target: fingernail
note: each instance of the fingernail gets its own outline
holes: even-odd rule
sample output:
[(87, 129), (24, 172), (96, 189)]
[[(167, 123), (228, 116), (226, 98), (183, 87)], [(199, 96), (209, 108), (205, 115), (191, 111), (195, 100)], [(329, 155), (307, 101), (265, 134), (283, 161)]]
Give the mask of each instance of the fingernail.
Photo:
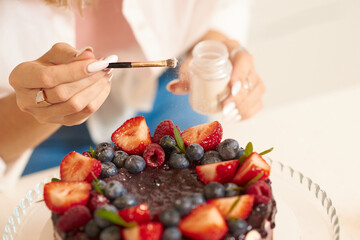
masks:
[(239, 113), (238, 109), (235, 109), (233, 110), (228, 114), (223, 117), (224, 121), (229, 122), (235, 122), (237, 117), (238, 115), (239, 117)]
[(241, 121), (242, 117), (239, 113), (234, 119), (235, 122), (237, 122)]
[(223, 109), (223, 111), (222, 111), (224, 116), (228, 115), (234, 108), (235, 110), (235, 103), (233, 102), (231, 102), (226, 105), (225, 106)]
[(108, 80), (108, 82), (111, 82), (113, 77), (112, 73)]
[(89, 73), (93, 73), (104, 69), (109, 65), (109, 62), (105, 60), (99, 60), (101, 61), (96, 61), (92, 63), (87, 66), (87, 70)]
[(79, 50), (76, 55), (75, 57), (76, 57), (80, 56), (83, 52), (88, 51), (89, 51), (93, 52), (93, 48), (89, 46), (88, 46), (86, 47), (85, 47)]
[(112, 62), (117, 62), (118, 60), (118, 56), (116, 55), (111, 55), (107, 57), (106, 56), (105, 61), (108, 61), (109, 63)]
[(239, 92), (241, 88), (241, 83), (240, 81), (236, 81), (232, 86), (231, 90), (232, 96), (236, 96)]

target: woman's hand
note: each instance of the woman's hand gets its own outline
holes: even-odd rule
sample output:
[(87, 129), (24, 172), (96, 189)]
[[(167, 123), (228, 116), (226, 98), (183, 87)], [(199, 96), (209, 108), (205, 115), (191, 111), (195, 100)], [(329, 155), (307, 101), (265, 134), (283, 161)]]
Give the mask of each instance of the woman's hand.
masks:
[[(223, 115), (225, 121), (234, 122), (250, 118), (263, 108), (263, 103), (262, 98), (265, 92), (265, 85), (257, 73), (254, 64), (253, 57), (244, 49), (240, 48), (237, 41), (229, 40), (222, 42), (227, 46), (233, 67), (229, 84), (231, 94), (225, 99), (221, 103)], [(167, 89), (174, 94), (185, 94), (189, 92), (189, 64), (192, 58), (190, 55), (182, 64), (179, 69), (179, 78), (172, 81), (168, 84)]]
[[(101, 106), (109, 94), (111, 86), (110, 80), (112, 76), (111, 72), (105, 69), (110, 61), (117, 61), (117, 56), (111, 56), (106, 59), (96, 60), (91, 48), (87, 48), (79, 52), (68, 44), (64, 43), (57, 43), (45, 54), (37, 60), (23, 63), (17, 66), (12, 72), (10, 76), (10, 83), (15, 90), (17, 103), (21, 110), (30, 114), (41, 123), (52, 123), (70, 126), (82, 123)], [(36, 102), (36, 96), (42, 92), (46, 101)]]

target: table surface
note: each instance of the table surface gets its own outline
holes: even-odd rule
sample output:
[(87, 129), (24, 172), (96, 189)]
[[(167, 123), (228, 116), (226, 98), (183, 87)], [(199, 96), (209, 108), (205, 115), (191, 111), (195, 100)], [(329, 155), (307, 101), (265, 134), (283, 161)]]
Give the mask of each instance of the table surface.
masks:
[[(351, 240), (359, 239), (360, 233), (360, 192), (358, 182), (359, 178), (360, 160), (357, 152), (359, 148), (360, 124), (360, 83), (350, 88), (346, 88), (304, 100), (283, 105), (279, 107), (266, 109), (250, 120), (244, 121), (240, 124), (223, 123), (224, 133), (224, 138), (229, 137), (238, 139), (240, 145), (245, 146), (249, 140), (253, 143), (255, 151), (261, 151), (274, 146), (274, 151), (269, 154), (270, 158), (290, 166), (311, 178), (325, 190), (336, 208), (340, 223), (341, 239)], [(13, 189), (0, 193), (0, 236), (2, 236), (5, 225), (14, 208), (25, 195), (27, 191), (31, 189), (38, 183), (58, 172), (58, 167), (26, 176), (20, 179)]]

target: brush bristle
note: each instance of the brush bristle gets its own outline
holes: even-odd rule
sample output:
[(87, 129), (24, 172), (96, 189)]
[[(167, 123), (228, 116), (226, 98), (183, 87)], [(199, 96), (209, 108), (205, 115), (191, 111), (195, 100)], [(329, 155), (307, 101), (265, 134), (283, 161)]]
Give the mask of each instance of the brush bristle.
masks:
[(172, 68), (176, 68), (178, 61), (176, 58), (170, 58), (172, 59), (167, 59), (166, 61), (167, 67)]

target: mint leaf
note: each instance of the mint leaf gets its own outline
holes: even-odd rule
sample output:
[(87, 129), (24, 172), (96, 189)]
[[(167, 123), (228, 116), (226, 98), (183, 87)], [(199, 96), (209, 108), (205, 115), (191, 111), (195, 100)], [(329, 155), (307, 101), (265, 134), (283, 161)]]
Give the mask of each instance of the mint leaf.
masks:
[(53, 178), (52, 177), (51, 182), (55, 182), (60, 181), (62, 180), (57, 178)]
[(92, 183), (96, 191), (100, 194), (104, 195), (104, 193), (99, 184), (99, 181), (95, 174), (94, 175), (93, 171), (91, 171), (92, 176), (94, 177), (94, 181)]
[(243, 191), (246, 189), (244, 187), (238, 186), (237, 187), (233, 187), (229, 189), (232, 190), (236, 190), (234, 191), (240, 190), (238, 191)]
[(239, 196), (231, 206), (229, 210), (226, 215), (227, 216), (230, 214), (239, 202), (241, 198), (241, 196)]
[(252, 142), (250, 142), (246, 145), (245, 150), (244, 152), (246, 153), (244, 154), (247, 158), (253, 151), (253, 147)]
[(246, 154), (244, 154), (240, 156), (239, 161), (239, 166), (243, 164), (242, 163), (246, 160), (245, 159), (248, 157), (244, 155)]
[(260, 153), (258, 154), (260, 155), (264, 155), (271, 152), (274, 148), (273, 147)]
[(97, 158), (96, 154), (93, 148), (90, 146), (90, 151), (92, 159), (93, 158)]
[(245, 186), (245, 188), (249, 187), (251, 184), (259, 180), (264, 174), (264, 173), (262, 170), (260, 173), (248, 182)]
[(169, 141), (166, 141), (167, 143), (174, 147), (179, 151), (181, 152), (181, 150), (178, 146), (173, 144)]
[(131, 222), (129, 223), (127, 222), (116, 213), (103, 209), (101, 209), (96, 211), (96, 215), (113, 223), (120, 226), (127, 228), (133, 227), (137, 225), (136, 222)]
[(42, 200), (39, 200), (34, 203), (39, 203), (44, 202), (43, 198)]
[(185, 145), (179, 131), (178, 130), (176, 126), (174, 126), (174, 134), (176, 142), (181, 151), (181, 152), (185, 153)]

